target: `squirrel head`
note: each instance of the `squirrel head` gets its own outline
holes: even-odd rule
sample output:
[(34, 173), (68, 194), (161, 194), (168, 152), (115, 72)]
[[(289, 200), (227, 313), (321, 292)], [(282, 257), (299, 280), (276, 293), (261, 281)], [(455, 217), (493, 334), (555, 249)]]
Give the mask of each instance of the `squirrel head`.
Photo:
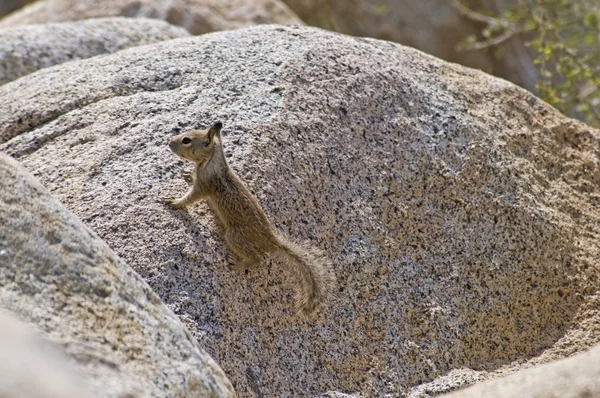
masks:
[(203, 164), (212, 158), (217, 147), (221, 147), (221, 137), (220, 133), (223, 126), (221, 122), (216, 122), (213, 126), (205, 130), (191, 130), (174, 137), (169, 141), (169, 146), (174, 153), (183, 158), (199, 164)]

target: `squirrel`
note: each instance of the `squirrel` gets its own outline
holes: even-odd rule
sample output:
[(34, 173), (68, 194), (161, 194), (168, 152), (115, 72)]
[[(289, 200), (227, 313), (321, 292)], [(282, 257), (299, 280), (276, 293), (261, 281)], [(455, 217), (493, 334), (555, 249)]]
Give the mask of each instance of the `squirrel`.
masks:
[(224, 155), (221, 133), (222, 123), (217, 122), (207, 130), (191, 130), (172, 138), (169, 143), (170, 149), (181, 158), (194, 162), (195, 168), (188, 182), (191, 186), (189, 190), (182, 198), (162, 200), (173, 209), (181, 209), (203, 199), (207, 199), (211, 208), (223, 226), (225, 242), (229, 249), (230, 267), (237, 271), (243, 271), (258, 265), (269, 256), (274, 256), (289, 265), (293, 266), (300, 281), (300, 287), (296, 292), (296, 311), (308, 316), (331, 294), (335, 285), (335, 277), (331, 263), (318, 249), (299, 245), (286, 239), (274, 229), (258, 201), (229, 166)]

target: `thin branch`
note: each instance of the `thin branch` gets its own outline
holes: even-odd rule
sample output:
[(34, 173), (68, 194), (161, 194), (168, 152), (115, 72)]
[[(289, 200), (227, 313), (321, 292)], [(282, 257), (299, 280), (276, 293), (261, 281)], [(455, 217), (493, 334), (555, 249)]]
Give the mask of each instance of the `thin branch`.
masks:
[(482, 14), (478, 12), (472, 10), (464, 5), (458, 0), (453, 0), (452, 5), (460, 14), (472, 20), (494, 26), (501, 26), (506, 28), (510, 25), (505, 21)]
[(499, 44), (509, 39), (518, 34), (522, 33), (522, 30), (507, 30), (502, 34), (488, 40), (482, 42), (478, 42), (473, 44), (469, 44), (463, 45), (461, 49), (467, 51), (476, 50), (480, 50), (489, 48)]

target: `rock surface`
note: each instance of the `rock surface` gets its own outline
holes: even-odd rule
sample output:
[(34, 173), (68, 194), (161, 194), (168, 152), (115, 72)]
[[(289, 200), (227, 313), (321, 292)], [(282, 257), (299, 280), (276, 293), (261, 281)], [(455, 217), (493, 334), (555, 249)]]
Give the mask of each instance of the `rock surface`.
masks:
[[(571, 354), (597, 343), (600, 330), (598, 298), (600, 206), (599, 132), (561, 115), (525, 91), (505, 81), (388, 42), (353, 38), (312, 28), (267, 26), (173, 40), (45, 69), (0, 87), (0, 150), (21, 160), (54, 194), (138, 271), (188, 326), (201, 344), (223, 367), (241, 397), (310, 396), (335, 391), (373, 396), (408, 394), (419, 385), (456, 371), (451, 389), (494, 375)], [(175, 132), (208, 125), (221, 119), (229, 162), (257, 197), (280, 230), (297, 240), (308, 240), (325, 251), (335, 264), (340, 291), (320, 317), (304, 323), (292, 313), (291, 272), (275, 262), (240, 275), (228, 270), (224, 246), (205, 203), (184, 211), (171, 211), (157, 201), (157, 197), (181, 195), (187, 187), (180, 174), (191, 167), (171, 154), (166, 143)]]
[(90, 391), (90, 387), (85, 385), (81, 377), (69, 363), (67, 357), (49, 343), (35, 335), (6, 311), (0, 310), (0, 362), (2, 366), (0, 374), (0, 397), (5, 398), (90, 398), (94, 396)]
[(52, 23), (41, 25), (30, 25), (14, 28), (0, 29), (0, 85), (40, 69), (76, 59), (82, 59), (106, 53), (112, 53), (128, 47), (147, 44), (174, 38), (190, 36), (188, 32), (182, 28), (176, 27), (162, 21), (146, 19), (114, 18), (102, 18), (78, 22), (60, 23)]
[(76, 0), (39, 0), (8, 16), (0, 21), (0, 28), (11, 27), (30, 24), (39, 24), (49, 22), (59, 22), (106, 17), (138, 17), (160, 19), (175, 25), (183, 26), (191, 33), (197, 35), (212, 31), (234, 29), (259, 24), (277, 23), (284, 24), (301, 24), (302, 22), (287, 6), (278, 0), (174, 0), (170, 1), (156, 0), (104, 0), (100, 2), (92, 2)]
[(584, 353), (548, 364), (544, 364), (531, 369), (527, 369), (503, 378), (484, 383), (453, 393), (444, 396), (448, 398), (477, 398), (481, 397), (492, 398), (519, 397), (554, 398), (591, 398), (600, 396), (600, 346), (596, 346)]
[[(230, 397), (235, 395), (231, 385), (218, 365), (201, 349), (175, 316), (160, 300), (147, 284), (121, 260), (93, 233), (51, 196), (49, 192), (13, 159), (0, 153), (0, 294), (0, 305), (14, 312), (69, 355), (94, 391), (101, 397)], [(41, 364), (32, 365), (31, 371), (43, 371), (35, 381), (45, 382), (50, 376)], [(0, 378), (0, 392), (8, 385), (2, 381), (6, 362), (2, 361), (3, 374)], [(22, 353), (21, 361), (33, 354)], [(54, 397), (68, 397), (57, 393)], [(20, 371), (15, 365), (15, 374)]]

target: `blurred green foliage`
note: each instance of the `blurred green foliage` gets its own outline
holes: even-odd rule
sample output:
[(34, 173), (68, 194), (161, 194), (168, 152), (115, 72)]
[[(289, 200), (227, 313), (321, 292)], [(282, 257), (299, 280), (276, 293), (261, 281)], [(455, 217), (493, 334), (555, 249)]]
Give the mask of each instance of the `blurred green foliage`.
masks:
[(518, 35), (522, 38), (532, 54), (533, 62), (539, 72), (537, 84), (538, 95), (567, 115), (578, 118), (595, 127), (600, 127), (600, 2), (596, 0), (514, 0), (502, 7), (503, 11), (495, 13), (470, 9), (463, 1), (454, 0), (454, 5), (464, 16), (482, 23), (483, 28), (480, 36), (467, 38), (462, 45), (463, 49), (479, 50), (496, 47), (501, 43)]

